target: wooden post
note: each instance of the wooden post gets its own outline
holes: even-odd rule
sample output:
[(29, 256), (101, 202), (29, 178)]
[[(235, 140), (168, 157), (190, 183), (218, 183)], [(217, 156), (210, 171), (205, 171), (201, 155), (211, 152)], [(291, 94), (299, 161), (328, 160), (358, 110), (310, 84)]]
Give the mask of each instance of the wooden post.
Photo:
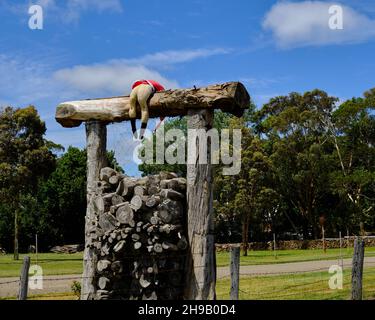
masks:
[(18, 207), (15, 211), (14, 226), (14, 260), (19, 260), (19, 252), (18, 235), (18, 209), (19, 211)]
[(349, 230), (347, 227), (347, 253), (349, 251), (350, 243), (350, 237)]
[(326, 248), (325, 233), (325, 229), (323, 225), (322, 228), (322, 240), (323, 250), (325, 254), (326, 252)]
[(277, 259), (277, 255), (276, 248), (277, 250), (276, 243), (276, 236), (274, 232), (273, 234), (273, 244), (274, 258)]
[(30, 258), (29, 256), (25, 256), (23, 260), (23, 263), (20, 276), (20, 284), (19, 291), (18, 300), (25, 300), (27, 299), (28, 285), (28, 276), (30, 264)]
[(339, 234), (339, 238), (340, 252), (340, 265), (343, 271), (343, 263), (342, 248), (342, 234), (340, 230)]
[(363, 270), (364, 254), (364, 250), (365, 244), (363, 239), (361, 238), (356, 237), (355, 241), (354, 242), (354, 253), (352, 263), (352, 300), (362, 300), (362, 286)]
[(91, 242), (90, 233), (87, 231), (92, 224), (92, 220), (95, 219), (95, 214), (90, 205), (91, 198), (94, 194), (95, 186), (95, 181), (99, 180), (100, 169), (106, 166), (106, 138), (107, 134), (106, 123), (98, 121), (88, 121), (86, 124), (87, 159), (87, 204), (88, 204), (86, 213), (85, 234), (85, 245), (83, 261), (83, 274), (81, 294), (81, 300), (90, 300), (94, 298), (95, 290), (93, 283), (97, 258), (95, 249), (87, 247)]
[(38, 264), (38, 236), (36, 232), (35, 239), (35, 246), (36, 260), (36, 264)]
[(230, 299), (233, 300), (239, 300), (239, 284), (240, 264), (240, 246), (234, 246), (236, 247), (231, 247), (231, 259), (230, 264), (231, 284)]
[(207, 143), (207, 164), (198, 164), (202, 160), (199, 154), (198, 148), (193, 160), (188, 162), (187, 169), (187, 209), (188, 207), (187, 227), (189, 246), (189, 252), (187, 260), (186, 285), (184, 295), (184, 299), (197, 300), (212, 300), (216, 298), (215, 290), (216, 276), (216, 266), (214, 236), (213, 197), (213, 177), (211, 161), (211, 146), (210, 139), (206, 139), (205, 132), (211, 129), (213, 124), (213, 111), (207, 110), (190, 110), (188, 112), (188, 130), (195, 129), (205, 129), (197, 132), (197, 141), (188, 141), (188, 149), (191, 142), (198, 146), (197, 142), (199, 138), (199, 143)]

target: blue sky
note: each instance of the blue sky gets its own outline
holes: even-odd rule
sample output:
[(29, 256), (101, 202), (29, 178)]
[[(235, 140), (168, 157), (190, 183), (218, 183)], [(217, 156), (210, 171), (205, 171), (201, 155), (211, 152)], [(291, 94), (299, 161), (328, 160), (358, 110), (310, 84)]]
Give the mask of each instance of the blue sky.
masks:
[[(366, 90), (375, 86), (374, 76), (375, 72), (375, 2), (371, 0), (313, 1), (238, 0), (234, 1), (208, 0), (149, 0), (145, 1), (95, 0), (43, 0), (25, 1), (0, 0), (0, 106), (9, 105), (23, 107), (32, 104), (36, 106), (47, 125), (47, 138), (66, 147), (70, 145), (81, 147), (85, 145), (85, 128), (65, 129), (54, 121), (55, 107), (62, 101), (117, 95), (128, 93), (133, 79), (152, 78), (160, 81), (169, 88), (199, 86), (235, 80), (239, 80), (244, 83), (256, 104), (260, 106), (271, 97), (295, 91), (302, 92), (317, 88), (322, 89), (342, 100), (361, 95)], [(116, 155), (129, 174), (137, 174), (137, 167), (132, 160), (133, 144), (129, 142), (130, 133), (128, 122), (109, 126), (108, 147), (116, 151)], [(30, 4), (38, 4), (42, 6), (44, 14), (43, 30), (30, 30), (28, 26)], [(329, 16), (328, 7), (339, 4), (343, 10), (343, 30), (331, 30), (328, 26)]]

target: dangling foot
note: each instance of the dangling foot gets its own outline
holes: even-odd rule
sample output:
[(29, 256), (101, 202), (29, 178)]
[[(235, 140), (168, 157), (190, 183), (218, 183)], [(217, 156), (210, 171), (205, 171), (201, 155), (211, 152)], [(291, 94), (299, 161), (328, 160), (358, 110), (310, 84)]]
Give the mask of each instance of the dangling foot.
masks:
[(140, 135), (140, 139), (143, 140), (144, 138), (144, 133), (147, 126), (147, 122), (145, 123), (142, 122), (141, 124)]
[(138, 139), (136, 127), (136, 121), (135, 119), (131, 119), (131, 125), (133, 136), (133, 137), (136, 141)]

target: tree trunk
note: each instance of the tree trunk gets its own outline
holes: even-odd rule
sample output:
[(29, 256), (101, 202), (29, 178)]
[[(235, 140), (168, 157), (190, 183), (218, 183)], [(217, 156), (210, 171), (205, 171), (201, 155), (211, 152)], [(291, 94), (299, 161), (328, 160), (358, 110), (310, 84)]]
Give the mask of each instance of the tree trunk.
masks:
[[(189, 253), (187, 259), (186, 282), (184, 295), (185, 299), (198, 300), (212, 300), (216, 298), (215, 290), (216, 276), (216, 267), (214, 237), (213, 194), (212, 186), (213, 182), (212, 166), (208, 160), (208, 164), (199, 164), (199, 155), (197, 151), (187, 166), (187, 193), (188, 221), (187, 225), (188, 231)], [(188, 115), (188, 129), (203, 129), (206, 131), (212, 128), (213, 120), (213, 112), (206, 110), (189, 110)], [(203, 141), (202, 133), (198, 133), (200, 143), (207, 143), (207, 153), (208, 159), (211, 159), (210, 140)], [(192, 141), (188, 140), (188, 148), (191, 148), (191, 143), (198, 144), (197, 141)]]
[(96, 255), (96, 249), (90, 247), (91, 241), (89, 229), (92, 225), (92, 221), (96, 218), (95, 213), (90, 204), (95, 194), (95, 187), (100, 175), (100, 170), (106, 166), (106, 138), (107, 132), (106, 125), (97, 121), (90, 121), (86, 123), (87, 161), (87, 205), (85, 231), (85, 245), (83, 261), (84, 268), (83, 269), (82, 287), (81, 294), (81, 300), (89, 300), (94, 299), (95, 295), (94, 278), (96, 265), (98, 258)]
[(248, 245), (249, 241), (248, 237), (249, 221), (249, 217), (246, 215), (243, 221), (242, 228), (242, 233), (243, 251), (243, 256), (247, 256), (248, 254)]
[(18, 206), (19, 204), (17, 203), (16, 205), (17, 207), (15, 211), (14, 226), (14, 260), (19, 260), (19, 253), (18, 236), (18, 217), (19, 211)]

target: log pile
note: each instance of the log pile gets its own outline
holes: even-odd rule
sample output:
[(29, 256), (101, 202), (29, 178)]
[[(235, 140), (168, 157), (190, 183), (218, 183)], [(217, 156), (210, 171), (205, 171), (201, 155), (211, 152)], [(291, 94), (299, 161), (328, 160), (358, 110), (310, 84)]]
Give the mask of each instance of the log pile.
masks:
[[(50, 249), (50, 252), (64, 254), (71, 254), (83, 251), (84, 246), (80, 244), (74, 244), (72, 245), (67, 245), (59, 246), (55, 246)], [(30, 246), (29, 248), (29, 252), (34, 252), (35, 254), (35, 246)]]
[(100, 179), (97, 183), (95, 193), (89, 204), (89, 216), (91, 228), (87, 230), (86, 236), (91, 240), (85, 244), (96, 251), (96, 273), (92, 284), (96, 290), (96, 299), (101, 300), (109, 299), (154, 300), (178, 299), (182, 297), (183, 285), (183, 274), (187, 245), (187, 240), (185, 236), (186, 186), (186, 179), (177, 177), (175, 173), (161, 172), (160, 174), (137, 179), (123, 175), (110, 168), (102, 168), (100, 174)]

